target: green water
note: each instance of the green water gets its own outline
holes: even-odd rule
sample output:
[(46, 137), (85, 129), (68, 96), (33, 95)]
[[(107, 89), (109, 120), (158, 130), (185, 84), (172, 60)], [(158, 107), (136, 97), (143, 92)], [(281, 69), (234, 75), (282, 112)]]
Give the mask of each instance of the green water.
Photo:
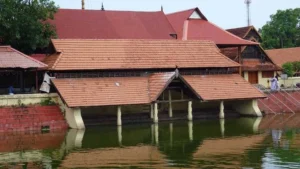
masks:
[[(157, 125), (151, 124), (129, 125), (125, 125), (121, 127), (113, 126), (108, 126), (90, 127), (83, 131), (72, 130), (66, 131), (23, 135), (19, 137), (17, 133), (11, 134), (0, 134), (0, 140), (6, 140), (6, 144), (0, 145), (0, 168), (47, 168), (45, 169), (56, 168), (272, 168), (300, 168), (300, 117), (296, 116), (284, 116), (280, 117), (268, 117), (263, 119), (249, 118), (218, 120), (186, 122), (186, 121), (160, 123)], [(13, 135), (20, 138), (24, 138), (17, 141), (11, 137)]]

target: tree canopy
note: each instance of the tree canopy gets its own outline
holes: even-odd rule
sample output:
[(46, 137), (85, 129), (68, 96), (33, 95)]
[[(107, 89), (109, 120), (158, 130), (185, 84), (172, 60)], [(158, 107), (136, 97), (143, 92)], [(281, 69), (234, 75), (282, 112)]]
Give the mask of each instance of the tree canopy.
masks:
[(280, 10), (279, 9), (275, 15), (271, 15), (271, 21), (267, 22), (267, 24), (263, 26), (261, 30), (260, 30), (262, 37), (263, 42), (262, 45), (264, 48), (269, 49), (287, 48), (292, 47), (299, 47), (300, 45), (300, 8), (295, 8), (297, 9)]
[(54, 26), (46, 22), (48, 19), (53, 19), (56, 12), (58, 8), (52, 0), (0, 0), (0, 41), (2, 45), (10, 45), (15, 48), (27, 54), (31, 54), (37, 49), (46, 47), (48, 45), (51, 38), (56, 37), (56, 32)]

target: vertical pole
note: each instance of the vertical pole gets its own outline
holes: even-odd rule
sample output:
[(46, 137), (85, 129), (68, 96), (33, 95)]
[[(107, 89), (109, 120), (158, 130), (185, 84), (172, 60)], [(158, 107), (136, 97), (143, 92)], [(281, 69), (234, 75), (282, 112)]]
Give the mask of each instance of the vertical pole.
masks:
[(122, 127), (120, 124), (118, 127), (117, 125), (118, 139), (119, 145), (122, 146)]
[(121, 106), (118, 106), (117, 109), (117, 125), (120, 126), (122, 125), (122, 121), (121, 116), (122, 116), (121, 111)]
[(157, 146), (159, 143), (159, 130), (158, 126), (159, 128), (158, 124), (154, 124), (155, 138), (155, 142)]
[(153, 121), (154, 123), (158, 123), (158, 104), (156, 103), (154, 103), (154, 116)]
[(188, 101), (188, 120), (191, 121), (193, 120), (192, 109), (192, 101)]
[(225, 119), (220, 119), (220, 129), (222, 137), (224, 137), (225, 131)]
[(189, 140), (192, 141), (193, 141), (193, 122), (191, 121), (188, 122), (188, 126)]
[(239, 73), (242, 77), (242, 64), (241, 51), (241, 46), (239, 46), (238, 49), (238, 58), (240, 66), (239, 69)]
[(153, 146), (154, 143), (154, 124), (151, 124), (151, 142)]
[(219, 117), (220, 119), (224, 119), (225, 118), (224, 109), (224, 101), (221, 101), (220, 104), (220, 110)]
[(173, 123), (171, 123), (169, 124), (170, 138), (170, 147), (174, 146), (173, 145)]
[(169, 105), (169, 117), (172, 118), (173, 117), (172, 106), (172, 101), (171, 94), (171, 90), (168, 91)]
[(85, 0), (82, 0), (82, 10), (86, 9), (85, 8)]
[(150, 107), (150, 116), (152, 120), (153, 118), (153, 104), (151, 104)]

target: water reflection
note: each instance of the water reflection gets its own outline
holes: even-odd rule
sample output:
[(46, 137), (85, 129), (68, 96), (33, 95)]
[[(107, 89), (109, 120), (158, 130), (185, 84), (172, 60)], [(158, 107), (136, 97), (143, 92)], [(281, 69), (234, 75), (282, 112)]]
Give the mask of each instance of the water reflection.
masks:
[(276, 116), (261, 118), (248, 118), (204, 121), (182, 122), (173, 122), (154, 124), (150, 124), (119, 126), (105, 126), (90, 128), (83, 130), (77, 130), (61, 131), (44, 133), (40, 132), (34, 133), (0, 133), (0, 168), (89, 168), (97, 168), (101, 167), (108, 168), (128, 167), (145, 168), (240, 168), (244, 167), (259, 168), (300, 168), (300, 119), (298, 115), (292, 116), (288, 115)]

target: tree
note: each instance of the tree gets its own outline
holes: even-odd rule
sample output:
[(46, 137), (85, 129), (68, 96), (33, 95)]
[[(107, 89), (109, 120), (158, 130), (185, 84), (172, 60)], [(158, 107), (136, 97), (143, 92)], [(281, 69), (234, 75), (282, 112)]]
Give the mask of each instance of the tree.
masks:
[(262, 46), (267, 49), (272, 49), (294, 47), (299, 47), (300, 45), (300, 8), (295, 8), (297, 9), (280, 10), (279, 9), (275, 15), (271, 15), (271, 21), (267, 22), (267, 24), (263, 26), (261, 30), (260, 31), (262, 36), (262, 40), (263, 40)]
[(44, 48), (48, 46), (50, 39), (56, 37), (56, 32), (54, 26), (46, 21), (53, 18), (58, 8), (52, 0), (0, 0), (0, 37), (2, 45), (10, 45), (15, 48), (27, 54), (33, 53), (36, 49), (40, 48)]

